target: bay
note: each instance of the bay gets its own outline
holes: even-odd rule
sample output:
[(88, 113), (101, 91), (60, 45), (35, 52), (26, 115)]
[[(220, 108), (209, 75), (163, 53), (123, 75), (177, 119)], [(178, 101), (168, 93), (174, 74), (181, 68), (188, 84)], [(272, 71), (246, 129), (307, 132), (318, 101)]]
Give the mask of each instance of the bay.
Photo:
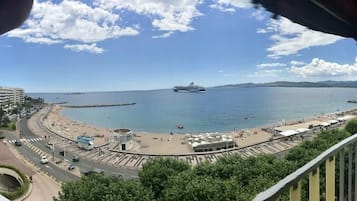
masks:
[[(65, 117), (97, 126), (112, 128), (130, 128), (136, 131), (159, 132), (166, 133), (173, 132), (177, 133), (198, 132), (223, 132), (241, 129), (266, 126), (292, 120), (300, 120), (304, 118), (317, 116), (351, 109), (357, 106), (346, 101), (356, 99), (357, 89), (351, 88), (306, 88), (262, 87), (242, 88), (236, 87), (234, 88), (209, 88), (203, 93), (176, 93), (169, 89), (163, 90), (114, 92), (96, 92), (77, 94), (53, 93), (32, 93), (27, 95), (35, 98), (42, 97), (47, 103), (62, 102), (69, 102), (66, 104), (73, 105), (111, 104), (136, 102), (136, 105), (98, 108), (68, 108), (63, 111)], [(184, 124), (184, 129), (180, 130), (176, 128), (176, 124)]]

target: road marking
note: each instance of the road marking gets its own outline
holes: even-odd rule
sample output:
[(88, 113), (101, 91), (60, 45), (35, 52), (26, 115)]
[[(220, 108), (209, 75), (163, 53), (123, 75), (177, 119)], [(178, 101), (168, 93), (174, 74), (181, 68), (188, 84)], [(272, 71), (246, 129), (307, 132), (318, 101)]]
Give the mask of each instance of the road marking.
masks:
[[(21, 138), (20, 141), (23, 142), (31, 142), (40, 141), (44, 139), (38, 137), (36, 138)], [(11, 144), (15, 143), (17, 140), (7, 140), (8, 143)]]
[(53, 169), (53, 168), (47, 165), (44, 165), (45, 167), (49, 169)]

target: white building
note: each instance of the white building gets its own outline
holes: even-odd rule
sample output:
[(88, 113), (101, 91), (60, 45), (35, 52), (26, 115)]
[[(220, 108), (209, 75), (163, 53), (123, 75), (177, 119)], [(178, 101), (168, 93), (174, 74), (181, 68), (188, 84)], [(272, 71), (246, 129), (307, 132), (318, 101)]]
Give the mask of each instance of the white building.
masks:
[(17, 105), (16, 104), (16, 103), (20, 103), (20, 104), (24, 103), (24, 90), (20, 88), (16, 88), (0, 87), (0, 106), (6, 107), (6, 108)]
[(213, 151), (223, 149), (232, 148), (236, 145), (235, 144), (234, 140), (229, 136), (223, 135), (225, 134), (215, 133), (208, 133), (204, 134), (198, 135), (193, 135), (187, 134), (185, 138), (186, 142), (191, 146), (194, 152), (200, 152)]
[(120, 150), (124, 151), (126, 150), (130, 150), (133, 146), (133, 136), (134, 134), (132, 130), (131, 129), (121, 128), (113, 131), (112, 136), (112, 140), (110, 141), (120, 144)]

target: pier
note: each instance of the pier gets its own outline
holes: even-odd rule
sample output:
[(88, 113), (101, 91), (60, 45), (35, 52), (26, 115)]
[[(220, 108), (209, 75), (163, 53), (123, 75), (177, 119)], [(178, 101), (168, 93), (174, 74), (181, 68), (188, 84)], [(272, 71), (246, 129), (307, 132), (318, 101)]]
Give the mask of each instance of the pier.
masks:
[(62, 105), (62, 107), (71, 108), (83, 108), (98, 107), (109, 107), (120, 106), (124, 106), (135, 105), (136, 103), (134, 102), (132, 103), (126, 103), (110, 104), (102, 104), (86, 105)]

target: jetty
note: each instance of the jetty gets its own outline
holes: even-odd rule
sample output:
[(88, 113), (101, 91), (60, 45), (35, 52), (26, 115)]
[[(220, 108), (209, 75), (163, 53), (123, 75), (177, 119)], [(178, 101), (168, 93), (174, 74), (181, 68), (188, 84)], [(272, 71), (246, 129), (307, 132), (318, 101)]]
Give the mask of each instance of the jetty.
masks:
[(134, 102), (132, 103), (126, 103), (110, 104), (102, 104), (86, 105), (62, 105), (62, 107), (71, 108), (83, 108), (98, 107), (107, 107), (122, 106), (126, 106), (135, 105), (136, 103)]
[(53, 103), (51, 104), (61, 105), (69, 103), (66, 101), (62, 101), (64, 102), (59, 102)]

